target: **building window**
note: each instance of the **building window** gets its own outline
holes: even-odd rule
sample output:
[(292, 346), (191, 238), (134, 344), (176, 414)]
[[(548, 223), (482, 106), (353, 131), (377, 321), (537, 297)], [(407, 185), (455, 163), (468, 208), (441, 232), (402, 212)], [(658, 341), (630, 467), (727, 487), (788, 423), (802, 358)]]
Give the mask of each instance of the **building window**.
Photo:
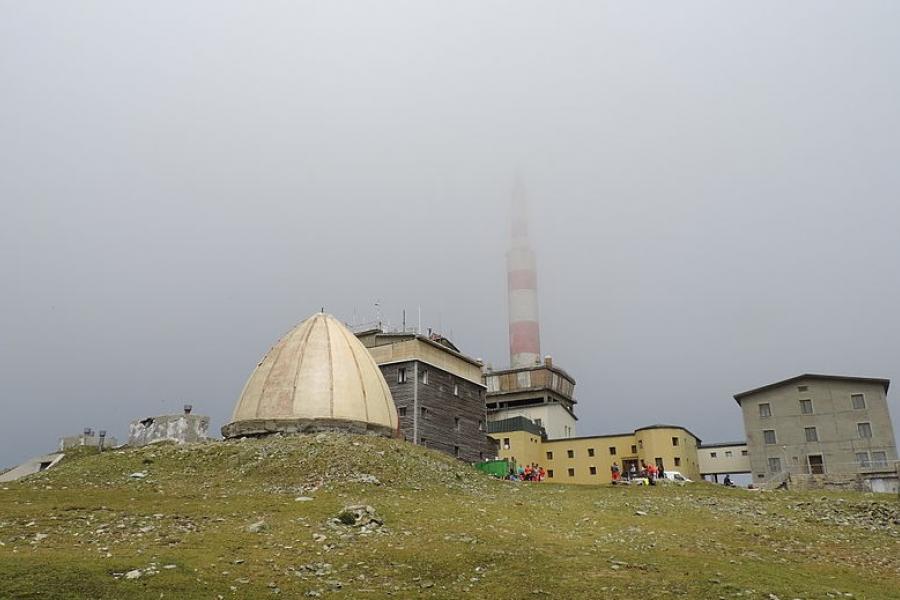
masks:
[(454, 383), (453, 390), (453, 394), (458, 397), (459, 395), (459, 385), (458, 383)]
[(478, 430), (482, 432), (485, 430), (484, 420), (479, 420), (478, 425)]
[(552, 451), (548, 451), (547, 450), (546, 455), (547, 460), (553, 460), (553, 453)]
[(805, 385), (803, 386), (798, 386), (798, 391), (801, 392), (807, 392), (809, 388), (807, 388), (809, 387)]
[(710, 454), (710, 458), (714, 459), (717, 458), (717, 453), (715, 452), (711, 452)]
[(484, 454), (483, 452), (479, 452), (479, 459), (482, 461), (484, 461)]
[(427, 416), (427, 407), (423, 407), (420, 407), (420, 415), (422, 418), (426, 418)]
[(807, 442), (817, 442), (818, 440), (817, 430), (816, 427), (806, 427), (805, 430), (805, 438)]
[(867, 422), (863, 423), (857, 423), (859, 438), (863, 439), (867, 439), (872, 438), (872, 433), (871, 424)]
[(852, 404), (853, 409), (858, 410), (865, 409), (866, 405), (865, 396), (862, 394), (855, 394), (851, 396)]
[(458, 446), (454, 446), (454, 454), (456, 458), (460, 458), (460, 447)]
[(733, 452), (731, 451), (726, 451), (725, 453), (725, 457), (728, 458), (732, 458), (733, 456)]
[(775, 430), (763, 430), (764, 438), (764, 443), (768, 445), (773, 445), (777, 443)]
[(672, 437), (672, 445), (674, 446), (678, 446), (679, 444), (679, 438), (677, 437)]
[(592, 466), (588, 469), (590, 469), (590, 475), (594, 475), (593, 476), (597, 475), (597, 469), (595, 466)]
[(747, 450), (742, 450), (741, 453), (742, 456), (747, 456), (749, 455), (749, 451)]
[(825, 474), (824, 460), (822, 455), (809, 455), (807, 458), (807, 462), (810, 474), (821, 475)]
[(428, 385), (429, 381), (429, 373), (427, 369), (423, 369), (421, 379), (423, 385)]
[(542, 420), (538, 418), (539, 419), (534, 419), (534, 423), (539, 427), (542, 427)]
[(567, 454), (568, 458), (572, 459), (575, 457), (574, 452), (574, 450), (571, 450), (571, 449), (567, 451)]
[(613, 456), (617, 455), (617, 451), (616, 447), (609, 447), (609, 454)]
[(424, 447), (427, 447), (427, 440), (425, 437), (421, 437), (423, 438), (420, 438), (420, 445)]
[(508, 450), (509, 448), (510, 450), (510, 438), (503, 438), (503, 448)]
[(855, 454), (859, 467), (864, 468), (868, 468), (870, 465), (868, 452), (859, 452)]
[(461, 428), (461, 420), (459, 417), (455, 417), (454, 420), (454, 426), (456, 431), (459, 432)]
[(780, 473), (782, 469), (781, 468), (781, 459), (776, 457), (768, 458), (768, 463), (769, 473), (773, 474)]
[(771, 405), (768, 403), (760, 403), (759, 406), (759, 417), (764, 418), (771, 417), (772, 413), (771, 412)]
[(808, 415), (813, 414), (812, 400), (808, 399), (801, 399), (800, 402), (800, 406), (801, 414)]
[(588, 455), (589, 457), (593, 457), (595, 456), (595, 452), (594, 448), (589, 448), (588, 451)]
[(679, 457), (674, 457), (674, 464), (676, 467), (680, 467), (681, 465), (681, 458)]
[(402, 406), (398, 408), (398, 412), (400, 417), (405, 417), (407, 413), (407, 408), (406, 406)]
[(574, 477), (575, 475), (575, 469), (573, 468), (569, 468), (568, 471), (568, 476), (570, 477)]
[(406, 383), (407, 381), (407, 372), (406, 368), (399, 368), (398, 371), (398, 383)]
[(886, 452), (881, 451), (877, 452), (872, 452), (872, 462), (873, 466), (878, 467), (887, 467), (887, 457)]
[(638, 447), (641, 449), (643, 449), (643, 442), (642, 440), (638, 440)]
[(632, 445), (631, 448), (631, 454), (636, 456), (638, 449), (636, 445)]
[(550, 470), (547, 470), (547, 474), (548, 478), (553, 478), (554, 476), (554, 472), (552, 469), (548, 469)]

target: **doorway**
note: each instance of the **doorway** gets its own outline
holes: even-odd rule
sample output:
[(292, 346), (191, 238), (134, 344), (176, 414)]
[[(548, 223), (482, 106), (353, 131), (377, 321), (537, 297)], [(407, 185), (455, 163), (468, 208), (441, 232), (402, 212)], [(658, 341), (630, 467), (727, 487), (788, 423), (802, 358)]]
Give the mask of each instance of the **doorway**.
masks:
[(809, 473), (813, 475), (821, 475), (825, 474), (825, 470), (824, 463), (822, 455), (808, 455), (807, 459), (808, 463)]

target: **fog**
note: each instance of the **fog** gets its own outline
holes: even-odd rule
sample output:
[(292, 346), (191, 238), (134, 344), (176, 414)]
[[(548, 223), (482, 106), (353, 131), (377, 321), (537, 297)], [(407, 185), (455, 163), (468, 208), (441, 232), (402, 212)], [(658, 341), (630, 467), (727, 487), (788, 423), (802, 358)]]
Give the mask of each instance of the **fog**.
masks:
[[(499, 367), (508, 364), (505, 263), (510, 187), (520, 173), (532, 207), (531, 230), (538, 259), (543, 348), (577, 380), (579, 435), (613, 433), (663, 421), (684, 425), (706, 441), (744, 439), (735, 393), (808, 371), (900, 379), (900, 254), (897, 234), (900, 221), (900, 43), (898, 2), (433, 2), (422, 0), (369, 2), (40, 2), (0, 1), (0, 468), (54, 448), (58, 437), (92, 426), (124, 439), (130, 419), (178, 411), (185, 402), (223, 426), (254, 366), (280, 335), (321, 307), (348, 322), (418, 320), (449, 335), (464, 352)], [(889, 402), (896, 424), (900, 409), (895, 391)]]

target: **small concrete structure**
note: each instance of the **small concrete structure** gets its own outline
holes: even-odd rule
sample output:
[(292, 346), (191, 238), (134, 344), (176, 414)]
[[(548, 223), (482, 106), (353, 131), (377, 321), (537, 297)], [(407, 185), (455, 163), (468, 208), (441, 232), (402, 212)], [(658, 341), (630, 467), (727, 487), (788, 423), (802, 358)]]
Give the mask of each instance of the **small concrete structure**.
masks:
[(701, 477), (712, 477), (717, 484), (721, 475), (751, 474), (751, 465), (748, 448), (746, 442), (722, 442), (716, 443), (704, 444), (698, 448), (698, 454)]
[(96, 432), (92, 429), (86, 428), (82, 434), (78, 436), (70, 436), (61, 438), (59, 444), (59, 451), (62, 452), (81, 447), (93, 447), (103, 449), (115, 448), (118, 444), (117, 438), (107, 436), (105, 431)]
[(184, 414), (178, 415), (167, 415), (151, 417), (131, 422), (129, 428), (128, 445), (132, 447), (140, 447), (152, 444), (166, 442), (174, 442), (178, 444), (185, 444), (200, 443), (209, 440), (208, 432), (210, 423), (210, 417), (191, 414), (192, 407), (185, 406)]
[(0, 474), (0, 483), (12, 482), (27, 476), (44, 471), (55, 466), (64, 458), (65, 454), (61, 453), (53, 453), (46, 455), (32, 458), (18, 466), (4, 473)]

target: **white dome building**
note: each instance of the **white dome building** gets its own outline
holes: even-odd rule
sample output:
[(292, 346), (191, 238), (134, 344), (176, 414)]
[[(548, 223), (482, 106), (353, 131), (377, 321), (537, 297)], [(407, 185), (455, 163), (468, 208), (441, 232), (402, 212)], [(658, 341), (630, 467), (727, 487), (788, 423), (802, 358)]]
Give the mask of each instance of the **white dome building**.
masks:
[(331, 315), (320, 313), (309, 318), (291, 331), (273, 347), (251, 375), (235, 408), (231, 423), (222, 428), (225, 438), (267, 435), (277, 433), (302, 433), (338, 429), (361, 433), (374, 433), (392, 437), (398, 432), (398, 415), (391, 393), (377, 364), (356, 336)]

